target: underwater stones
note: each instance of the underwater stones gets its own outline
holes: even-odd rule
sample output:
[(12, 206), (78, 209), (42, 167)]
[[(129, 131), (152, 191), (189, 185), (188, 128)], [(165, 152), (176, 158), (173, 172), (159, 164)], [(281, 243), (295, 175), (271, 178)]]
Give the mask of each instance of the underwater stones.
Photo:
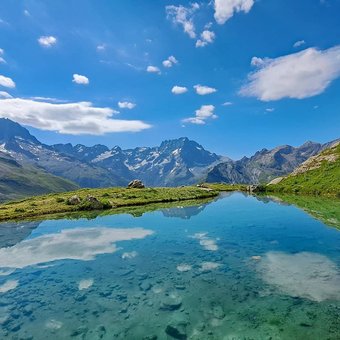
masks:
[(148, 336), (144, 336), (143, 339), (144, 340), (157, 340), (158, 339), (157, 335), (146, 335)]
[(172, 311), (176, 310), (180, 308), (182, 304), (182, 298), (178, 296), (174, 295), (164, 297), (161, 301), (160, 310), (167, 311)]
[(167, 334), (173, 338), (176, 339), (183, 340), (187, 339), (187, 330), (186, 330), (188, 323), (186, 320), (179, 320), (173, 319), (175, 320), (171, 320), (166, 327), (165, 332)]
[(77, 205), (81, 203), (81, 201), (79, 197), (80, 196), (74, 195), (68, 199), (67, 202), (70, 205)]
[(45, 324), (45, 327), (51, 330), (56, 330), (60, 329), (63, 325), (64, 324), (60, 321), (53, 319), (49, 319), (51, 320), (47, 320)]
[(219, 268), (221, 265), (221, 264), (214, 262), (202, 262), (201, 265), (200, 271), (204, 272), (208, 272), (215, 269)]
[(84, 279), (80, 281), (78, 285), (78, 289), (80, 290), (84, 290), (89, 288), (93, 285), (94, 281), (93, 279)]
[(77, 293), (74, 298), (76, 300), (74, 301), (80, 302), (84, 301), (86, 298), (86, 297), (85, 293)]
[(176, 267), (179, 272), (187, 272), (191, 270), (192, 268), (192, 266), (188, 264), (181, 264)]
[(144, 281), (140, 283), (139, 286), (142, 291), (149, 291), (152, 287), (151, 283), (148, 281)]
[(131, 251), (133, 252), (124, 252), (121, 257), (122, 257), (123, 261), (125, 259), (130, 259), (134, 258), (139, 254), (135, 251)]
[(145, 188), (145, 186), (141, 180), (135, 179), (136, 180), (132, 180), (131, 183), (130, 181), (127, 187), (128, 188), (136, 188), (140, 189)]
[(84, 326), (79, 326), (79, 327), (71, 332), (70, 336), (72, 337), (76, 337), (80, 335), (86, 334), (88, 331), (88, 327)]
[(225, 314), (221, 305), (217, 305), (213, 307), (212, 311), (212, 315), (217, 319), (219, 319), (219, 320), (224, 318), (225, 316)]
[(254, 256), (252, 256), (251, 259), (257, 261), (261, 260), (262, 257), (258, 255)]

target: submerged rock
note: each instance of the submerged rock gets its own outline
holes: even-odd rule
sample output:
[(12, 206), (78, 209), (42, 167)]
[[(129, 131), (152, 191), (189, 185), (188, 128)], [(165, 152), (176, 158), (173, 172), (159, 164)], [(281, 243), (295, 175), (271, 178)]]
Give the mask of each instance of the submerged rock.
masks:
[(166, 334), (176, 339), (183, 340), (187, 339), (187, 332), (186, 327), (187, 329), (188, 322), (184, 320), (178, 320), (174, 319), (169, 322), (165, 330)]
[(181, 297), (177, 296), (168, 296), (163, 299), (162, 298), (160, 309), (166, 311), (172, 311), (176, 310), (180, 308), (182, 304), (182, 300)]

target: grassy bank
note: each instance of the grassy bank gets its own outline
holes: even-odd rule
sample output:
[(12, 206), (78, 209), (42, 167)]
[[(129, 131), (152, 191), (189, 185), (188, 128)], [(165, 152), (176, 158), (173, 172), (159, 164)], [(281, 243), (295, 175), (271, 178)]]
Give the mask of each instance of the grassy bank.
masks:
[[(39, 196), (33, 197), (19, 201), (12, 202), (0, 205), (0, 221), (11, 220), (21, 220), (31, 218), (38, 218), (53, 214), (69, 213), (82, 211), (95, 210), (115, 211), (120, 208), (125, 207), (140, 206), (153, 203), (172, 202), (201, 199), (216, 197), (220, 192), (217, 190), (208, 190), (204, 188), (190, 187), (182, 187), (180, 188), (153, 188), (137, 189), (115, 188), (85, 189), (64, 193)], [(87, 199), (88, 196), (94, 197), (98, 203), (98, 208), (91, 207)], [(80, 202), (76, 204), (69, 204), (70, 197), (77, 195)]]
[(268, 185), (264, 190), (268, 192), (283, 193), (290, 193), (304, 195), (319, 195), (340, 198), (340, 144), (338, 144), (325, 150), (318, 155), (310, 158), (308, 162), (306, 162), (299, 168), (296, 174), (293, 174), (286, 177), (280, 182), (276, 184)]

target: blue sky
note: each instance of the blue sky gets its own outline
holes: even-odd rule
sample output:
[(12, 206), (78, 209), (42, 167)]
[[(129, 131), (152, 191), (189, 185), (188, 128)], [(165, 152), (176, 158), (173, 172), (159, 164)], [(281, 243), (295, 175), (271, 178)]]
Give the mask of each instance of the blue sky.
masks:
[(271, 148), (283, 144), (299, 145), (308, 140), (324, 142), (340, 137), (340, 26), (339, 22), (340, 0), (221, 0), (196, 2), (153, 0), (96, 1), (82, 0), (29, 0), (25, 1), (5, 0), (0, 2), (0, 116), (7, 117), (26, 125), (37, 138), (48, 144), (63, 142), (129, 147), (158, 145), (162, 140), (186, 136), (197, 141), (210, 150), (236, 159), (263, 148)]

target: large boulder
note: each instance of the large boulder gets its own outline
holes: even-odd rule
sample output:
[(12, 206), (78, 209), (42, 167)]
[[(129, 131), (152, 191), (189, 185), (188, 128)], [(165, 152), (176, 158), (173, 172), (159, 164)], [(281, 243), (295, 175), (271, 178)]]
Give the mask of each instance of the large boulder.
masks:
[(132, 181), (128, 184), (128, 188), (145, 188), (145, 186), (141, 180), (136, 179)]
[(80, 200), (79, 196), (75, 195), (71, 197), (67, 200), (67, 203), (70, 205), (76, 205), (80, 204), (81, 200)]
[(95, 197), (91, 195), (87, 195), (85, 199), (82, 202), (82, 208), (85, 210), (99, 210), (104, 208), (103, 203), (101, 202)]

